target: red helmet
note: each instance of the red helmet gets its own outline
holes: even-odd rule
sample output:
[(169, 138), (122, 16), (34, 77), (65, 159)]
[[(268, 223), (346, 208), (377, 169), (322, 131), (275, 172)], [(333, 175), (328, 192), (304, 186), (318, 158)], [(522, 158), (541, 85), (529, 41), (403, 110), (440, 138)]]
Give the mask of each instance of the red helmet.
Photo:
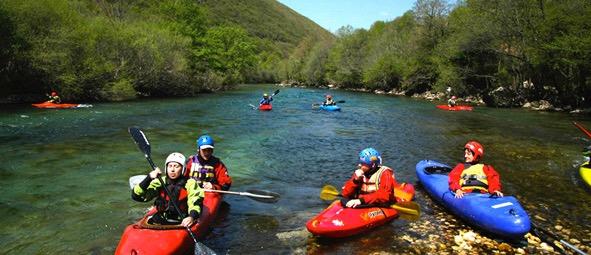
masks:
[(326, 98), (332, 98), (332, 95), (328, 94), (327, 93)]
[(469, 141), (465, 146), (464, 148), (470, 150), (473, 154), (475, 159), (479, 159), (484, 155), (484, 151), (483, 146), (479, 143), (475, 141)]
[(51, 96), (57, 96), (57, 92), (53, 91), (51, 92)]
[(452, 96), (451, 99), (457, 99), (457, 97), (456, 96)]

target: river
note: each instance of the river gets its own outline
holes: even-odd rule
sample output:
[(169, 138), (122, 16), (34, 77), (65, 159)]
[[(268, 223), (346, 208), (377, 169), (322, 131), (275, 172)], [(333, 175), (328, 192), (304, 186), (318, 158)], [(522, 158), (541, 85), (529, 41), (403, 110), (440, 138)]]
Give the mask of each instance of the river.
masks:
[[(0, 111), (0, 176), (0, 254), (113, 254), (125, 226), (141, 217), (149, 205), (130, 200), (128, 177), (149, 172), (149, 165), (127, 132), (129, 126), (141, 126), (152, 145), (152, 157), (160, 167), (169, 152), (178, 151), (188, 156), (196, 152), (195, 139), (202, 134), (210, 134), (215, 140), (215, 154), (226, 164), (233, 179), (232, 190), (262, 189), (281, 193), (281, 200), (275, 204), (264, 204), (244, 197), (227, 195), (219, 218), (203, 243), (221, 254), (288, 254), (297, 253), (320, 254), (366, 254), (370, 252), (405, 253), (437, 251), (452, 252), (453, 235), (468, 230), (484, 235), (446, 213), (444, 208), (434, 203), (417, 182), (414, 165), (422, 159), (436, 159), (452, 165), (462, 160), (464, 143), (473, 138), (485, 146), (484, 162), (493, 165), (500, 174), (504, 193), (516, 196), (538, 224), (568, 238), (575, 238), (588, 246), (591, 238), (591, 193), (580, 178), (577, 165), (583, 162), (581, 151), (590, 141), (570, 123), (575, 120), (591, 128), (590, 116), (524, 110), (477, 107), (471, 112), (449, 112), (436, 109), (435, 103), (418, 99), (335, 90), (284, 88), (268, 85), (245, 85), (231, 91), (177, 99), (155, 99), (96, 104), (91, 108), (57, 110), (32, 108), (28, 105), (3, 105)], [(305, 230), (305, 223), (330, 203), (319, 199), (320, 188), (326, 183), (339, 187), (351, 176), (357, 162), (357, 155), (364, 147), (374, 147), (381, 152), (385, 165), (395, 168), (397, 180), (417, 185), (417, 203), (421, 204), (422, 214), (418, 221), (399, 219), (365, 234), (340, 240), (326, 240), (313, 237)], [(341, 112), (326, 112), (312, 109), (311, 104), (321, 102), (325, 93), (333, 94), (336, 100), (343, 100)], [(270, 93), (276, 89), (280, 89), (273, 102), (274, 109), (269, 112), (254, 111), (248, 104), (256, 104), (263, 93)], [(431, 235), (441, 235), (442, 231), (450, 235), (439, 239), (442, 245), (434, 248), (415, 240), (428, 240)], [(522, 242), (511, 245), (528, 251), (537, 251), (531, 244)], [(483, 252), (492, 253), (494, 248), (481, 247)], [(560, 232), (554, 228), (558, 225), (563, 228)]]

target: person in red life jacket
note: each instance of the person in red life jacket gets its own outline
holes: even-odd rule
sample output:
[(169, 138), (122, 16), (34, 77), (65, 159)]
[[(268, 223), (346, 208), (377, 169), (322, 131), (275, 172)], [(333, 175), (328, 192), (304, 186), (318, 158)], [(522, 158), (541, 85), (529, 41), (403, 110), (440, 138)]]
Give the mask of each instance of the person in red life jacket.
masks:
[(484, 150), (482, 145), (475, 141), (469, 141), (464, 147), (464, 152), (465, 162), (457, 164), (449, 175), (449, 187), (451, 191), (455, 192), (455, 198), (462, 198), (466, 192), (477, 192), (494, 194), (501, 197), (504, 195), (501, 191), (500, 176), (491, 165), (486, 165), (479, 162), (484, 154)]
[[(132, 199), (141, 202), (146, 202), (156, 198), (154, 204), (158, 212), (147, 221), (151, 224), (172, 225), (180, 224), (185, 227), (189, 227), (196, 222), (199, 217), (204, 196), (204, 192), (194, 180), (188, 179), (184, 176), (186, 157), (180, 153), (175, 152), (168, 156), (165, 163), (165, 168), (166, 176), (162, 178), (171, 197), (167, 196), (160, 181), (156, 178), (161, 174), (161, 170), (157, 168), (149, 173), (147, 177), (133, 188), (132, 193)], [(170, 200), (174, 201), (184, 215), (179, 215)]]
[(452, 96), (448, 101), (448, 106), (451, 107), (455, 107), (456, 105), (456, 101), (457, 97), (456, 96)]
[(336, 105), (336, 103), (333, 99), (332, 95), (327, 94), (325, 97), (325, 101), (323, 103), (324, 106), (329, 106)]
[(48, 102), (55, 103), (55, 104), (59, 104), (61, 103), (61, 99), (58, 95), (57, 92), (54, 91), (53, 90), (49, 96), (49, 98)]
[(190, 156), (187, 162), (188, 176), (192, 179), (196, 180), (201, 187), (205, 189), (225, 190), (226, 191), (230, 189), (232, 183), (232, 179), (229, 175), (226, 167), (219, 158), (213, 156), (214, 144), (213, 138), (208, 135), (202, 135), (197, 140), (197, 146), (198, 150), (197, 154)]
[(393, 169), (382, 165), (382, 159), (380, 153), (373, 148), (366, 148), (359, 153), (359, 169), (355, 170), (351, 178), (345, 184), (342, 188), (342, 196), (347, 199), (342, 201), (343, 205), (354, 208), (363, 205), (368, 205), (385, 206), (397, 202), (394, 193), (394, 187), (398, 185), (395, 178)]

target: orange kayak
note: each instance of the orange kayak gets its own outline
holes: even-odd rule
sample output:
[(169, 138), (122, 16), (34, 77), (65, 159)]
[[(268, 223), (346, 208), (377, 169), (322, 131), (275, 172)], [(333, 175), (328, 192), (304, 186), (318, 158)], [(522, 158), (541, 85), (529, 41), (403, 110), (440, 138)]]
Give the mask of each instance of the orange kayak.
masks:
[(259, 110), (264, 111), (271, 111), (272, 109), (272, 105), (270, 104), (266, 104), (268, 105), (259, 105)]
[(436, 107), (443, 110), (452, 111), (472, 111), (473, 109), (473, 107), (472, 106), (468, 106), (458, 105), (451, 107), (447, 105), (437, 105)]
[[(148, 225), (147, 221), (150, 216), (157, 212), (153, 207), (144, 217), (137, 222), (126, 227), (117, 248), (115, 252), (116, 255), (127, 255), (134, 254), (138, 255), (155, 254), (192, 254), (194, 250), (194, 242), (186, 229), (179, 225)], [(212, 224), (216, 216), (224, 196), (219, 193), (205, 192), (205, 198), (203, 202), (202, 212), (197, 223), (190, 228), (197, 238), (202, 238)]]
[(58, 104), (47, 101), (46, 102), (34, 104), (31, 105), (38, 108), (53, 109), (58, 109), (75, 108), (92, 107), (92, 105), (88, 104), (74, 104), (62, 103)]

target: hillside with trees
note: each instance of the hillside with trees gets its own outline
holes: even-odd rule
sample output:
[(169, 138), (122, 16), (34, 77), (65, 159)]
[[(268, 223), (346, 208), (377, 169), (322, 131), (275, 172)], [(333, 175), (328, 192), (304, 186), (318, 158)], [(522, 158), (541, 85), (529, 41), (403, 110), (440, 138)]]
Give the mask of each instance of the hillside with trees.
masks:
[(102, 101), (131, 99), (140, 96), (160, 97), (169, 96), (189, 96), (198, 93), (226, 89), (243, 82), (270, 82), (280, 80), (282, 73), (286, 73), (289, 56), (303, 47), (299, 45), (307, 42), (332, 41), (334, 36), (306, 18), (273, 0), (264, 0), (254, 3), (235, 0), (205, 1), (182, 0), (168, 1), (145, 0), (139, 1), (119, 1), (37, 0), (25, 1), (8, 0), (0, 2), (0, 82), (0, 101), (13, 102), (42, 100), (50, 90), (57, 90), (67, 100)]
[(230, 88), (236, 84), (282, 82), (311, 86), (333, 85), (341, 88), (388, 91), (398, 94), (414, 95), (429, 92), (445, 93), (450, 87), (453, 95), (480, 98), (489, 106), (512, 107), (528, 104), (548, 104), (565, 108), (591, 107), (591, 2), (584, 0), (552, 1), (548, 0), (500, 1), (474, 0), (417, 0), (412, 10), (391, 21), (374, 23), (369, 30), (341, 27), (334, 35), (275, 0), (242, 1), (236, 0), (114, 1), (50, 0), (0, 1), (0, 102), (32, 101), (39, 100), (50, 90), (58, 90), (66, 99), (96, 101), (123, 100), (143, 96), (157, 97), (184, 96)]
[[(545, 0), (503, 1), (472, 0), (458, 1), (454, 7), (444, 0), (417, 0), (412, 10), (390, 22), (377, 22), (368, 30), (343, 27), (337, 33), (337, 40), (328, 51), (328, 58), (320, 60), (325, 62), (324, 84), (331, 83), (338, 86), (359, 89), (391, 91), (411, 95), (427, 91), (444, 92), (449, 86), (454, 94), (460, 96), (476, 96), (483, 99), (487, 105), (506, 107), (521, 106), (530, 102), (535, 104), (543, 102), (566, 108), (591, 106), (591, 6), (591, 2), (583, 0), (553, 1)], [(309, 84), (315, 84), (314, 80), (303, 80)]]

